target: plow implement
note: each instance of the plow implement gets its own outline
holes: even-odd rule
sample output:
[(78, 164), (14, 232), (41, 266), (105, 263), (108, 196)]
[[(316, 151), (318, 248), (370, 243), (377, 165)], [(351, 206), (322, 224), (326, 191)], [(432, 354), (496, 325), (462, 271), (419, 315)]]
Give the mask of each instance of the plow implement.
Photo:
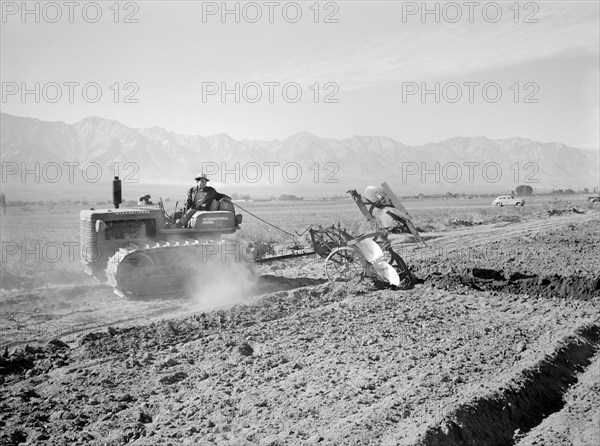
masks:
[(330, 282), (340, 282), (350, 285), (355, 285), (368, 278), (403, 289), (410, 288), (414, 285), (415, 279), (402, 258), (392, 248), (389, 242), (381, 237), (381, 233), (375, 232), (354, 237), (335, 226), (327, 228), (309, 228), (313, 245), (313, 250), (304, 249), (283, 255), (266, 257), (254, 260), (258, 263), (266, 263), (311, 255), (317, 255), (325, 260), (325, 273)]
[(388, 185), (384, 182), (380, 187), (368, 186), (363, 196), (355, 190), (348, 191), (360, 210), (375, 231), (355, 237), (339, 226), (309, 228), (312, 250), (303, 249), (285, 255), (257, 258), (256, 263), (264, 263), (315, 254), (325, 259), (325, 273), (331, 282), (343, 282), (350, 285), (359, 283), (367, 278), (402, 289), (411, 288), (417, 281), (401, 256), (394, 251), (388, 239), (389, 233), (409, 232), (419, 241), (424, 243), (406, 210)]

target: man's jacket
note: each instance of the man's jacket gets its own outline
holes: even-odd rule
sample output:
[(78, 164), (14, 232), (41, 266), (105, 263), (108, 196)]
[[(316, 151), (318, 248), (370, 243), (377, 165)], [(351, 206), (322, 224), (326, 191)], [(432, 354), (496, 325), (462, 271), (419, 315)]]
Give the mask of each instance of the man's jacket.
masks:
[(213, 199), (218, 198), (217, 196), (219, 195), (214, 188), (207, 186), (203, 188), (197, 186), (191, 188), (188, 192), (185, 209), (188, 210), (193, 208), (199, 210), (208, 210)]

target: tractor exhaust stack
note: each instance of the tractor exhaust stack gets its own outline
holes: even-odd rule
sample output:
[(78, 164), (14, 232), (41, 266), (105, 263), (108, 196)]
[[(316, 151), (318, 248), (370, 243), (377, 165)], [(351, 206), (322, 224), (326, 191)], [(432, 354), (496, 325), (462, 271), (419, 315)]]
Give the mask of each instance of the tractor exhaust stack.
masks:
[(118, 176), (115, 176), (113, 182), (113, 203), (115, 207), (115, 209), (118, 209), (120, 204), (122, 203), (122, 186), (121, 181)]

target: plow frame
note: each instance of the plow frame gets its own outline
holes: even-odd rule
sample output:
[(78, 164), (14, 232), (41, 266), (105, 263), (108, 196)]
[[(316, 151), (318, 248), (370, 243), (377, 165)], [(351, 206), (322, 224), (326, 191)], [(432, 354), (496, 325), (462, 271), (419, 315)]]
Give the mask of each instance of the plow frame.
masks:
[(386, 211), (392, 218), (402, 225), (421, 242), (424, 243), (403, 205), (387, 184), (383, 183), (381, 188), (388, 198), (388, 202), (373, 202), (363, 197), (355, 190), (348, 191), (361, 212), (375, 231), (354, 236), (341, 227), (339, 223), (327, 227), (319, 226), (311, 227), (296, 236), (302, 236), (309, 231), (313, 251), (299, 248), (296, 242), (290, 254), (255, 259), (255, 263), (265, 263), (316, 254), (325, 260), (325, 272), (330, 282), (343, 282), (349, 285), (361, 283), (365, 278), (370, 278), (377, 282), (394, 286), (400, 289), (410, 289), (418, 282), (401, 256), (393, 249), (389, 240), (390, 228), (382, 227), (372, 213), (375, 208)]

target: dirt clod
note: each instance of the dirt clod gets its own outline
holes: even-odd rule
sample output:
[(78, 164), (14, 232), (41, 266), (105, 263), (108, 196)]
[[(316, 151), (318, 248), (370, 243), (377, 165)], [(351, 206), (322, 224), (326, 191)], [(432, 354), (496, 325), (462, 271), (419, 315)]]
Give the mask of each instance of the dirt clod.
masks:
[(242, 343), (238, 348), (239, 353), (244, 356), (252, 356), (253, 352), (254, 354), (254, 349), (247, 343)]
[(482, 268), (472, 268), (472, 276), (479, 279), (488, 280), (494, 280), (501, 281), (506, 280), (501, 272), (494, 270)]
[(186, 373), (182, 372), (176, 372), (176, 373), (166, 376), (158, 380), (162, 384), (164, 384), (169, 385), (174, 384), (183, 380), (188, 376)]

